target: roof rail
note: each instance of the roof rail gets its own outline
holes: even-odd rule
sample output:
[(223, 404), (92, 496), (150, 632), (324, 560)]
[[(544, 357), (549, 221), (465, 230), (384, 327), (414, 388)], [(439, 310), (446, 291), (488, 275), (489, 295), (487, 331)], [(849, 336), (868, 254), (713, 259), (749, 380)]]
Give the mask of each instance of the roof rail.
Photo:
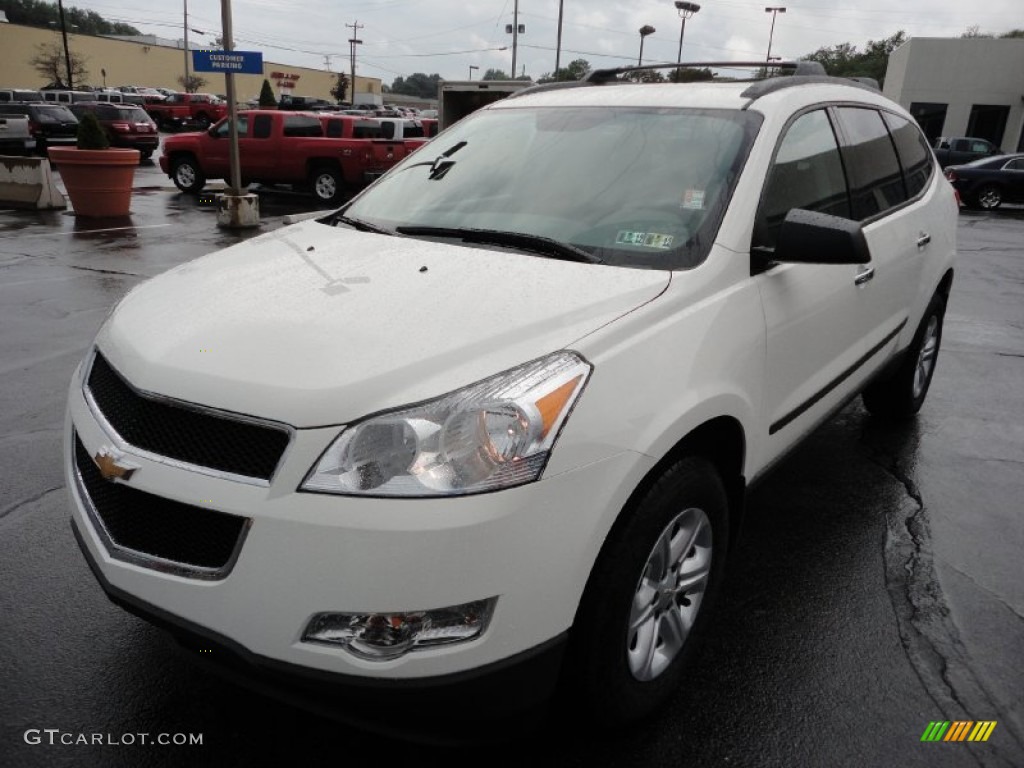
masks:
[(582, 81), (594, 84), (603, 84), (617, 81), (619, 75), (642, 71), (701, 67), (702, 68), (733, 68), (738, 67), (747, 68), (754, 67), (775, 70), (792, 70), (789, 74), (802, 76), (825, 75), (825, 69), (819, 62), (811, 61), (767, 62), (761, 61), (727, 61), (671, 63), (637, 66), (630, 66), (593, 70)]

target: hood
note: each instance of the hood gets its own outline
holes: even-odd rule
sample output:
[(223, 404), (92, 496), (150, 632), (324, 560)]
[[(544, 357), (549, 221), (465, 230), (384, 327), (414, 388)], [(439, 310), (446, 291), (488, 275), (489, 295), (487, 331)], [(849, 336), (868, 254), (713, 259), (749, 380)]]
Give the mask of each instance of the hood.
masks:
[(432, 398), (564, 347), (658, 296), (670, 281), (670, 272), (567, 262), (512, 252), (364, 233), (309, 221), (281, 229), (183, 265), (136, 288), (124, 299), (100, 332), (97, 343), (112, 364), (137, 388), (192, 402), (305, 427), (342, 424), (380, 410)]

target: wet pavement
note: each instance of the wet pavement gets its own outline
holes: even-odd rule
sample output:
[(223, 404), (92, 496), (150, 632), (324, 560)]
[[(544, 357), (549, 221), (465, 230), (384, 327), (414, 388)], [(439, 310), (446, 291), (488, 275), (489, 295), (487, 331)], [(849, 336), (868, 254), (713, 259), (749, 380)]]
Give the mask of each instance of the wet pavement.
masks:
[[(401, 744), (338, 724), (245, 691), (206, 673), (160, 632), (110, 604), (90, 573), (70, 531), (59, 446), (69, 376), (113, 303), (141, 280), (245, 237), (216, 229), (213, 208), (180, 195), (153, 165), (139, 168), (131, 220), (85, 227), (69, 214), (0, 213), (0, 467), (0, 660), (0, 766), (127, 766), (336, 764), (368, 757), (429, 765), (471, 760), (489, 765), (648, 766), (1023, 766), (1024, 752), (1024, 527), (1020, 513), (1024, 482), (1024, 210), (960, 214), (960, 254), (941, 355), (929, 399), (916, 422), (896, 429), (872, 419), (856, 401), (825, 425), (752, 492), (747, 520), (707, 642), (684, 688), (657, 719), (621, 734), (593, 732), (554, 711), (541, 731), (498, 746), (457, 749)], [(202, 746), (70, 745), (27, 744), (26, 729), (56, 729), (69, 734), (203, 734)], [(986, 744), (920, 743), (930, 720), (997, 720), (998, 724)], [(283, 225), (283, 216), (312, 208), (312, 200), (296, 195), (262, 195), (263, 231)]]

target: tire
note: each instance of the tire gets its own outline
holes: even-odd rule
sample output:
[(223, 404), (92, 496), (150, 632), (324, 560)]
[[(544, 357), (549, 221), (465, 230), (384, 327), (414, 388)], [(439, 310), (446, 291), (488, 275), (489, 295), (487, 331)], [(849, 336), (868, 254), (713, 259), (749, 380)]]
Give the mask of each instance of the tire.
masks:
[(997, 184), (986, 184), (978, 190), (975, 196), (975, 201), (978, 207), (984, 210), (994, 210), (1000, 207), (1003, 200), (1002, 190)]
[(140, 150), (140, 162), (148, 160), (153, 156), (154, 150)]
[(946, 300), (940, 292), (932, 298), (911, 344), (898, 368), (892, 376), (873, 382), (863, 391), (862, 398), (866, 408), (873, 416), (893, 420), (904, 420), (913, 417), (922, 407), (932, 380), (940, 349)]
[(320, 202), (333, 205), (339, 201), (344, 190), (344, 183), (339, 169), (331, 166), (322, 165), (314, 168), (310, 174), (309, 185), (314, 196)]
[(190, 194), (196, 194), (204, 188), (206, 180), (195, 158), (191, 154), (173, 159), (172, 176), (175, 185), (183, 192)]
[[(619, 726), (642, 719), (661, 707), (676, 690), (695, 651), (722, 580), (728, 541), (728, 502), (721, 479), (711, 463), (699, 457), (685, 457), (669, 467), (615, 529), (604, 546), (588, 582), (572, 630), (566, 658), (566, 695), (602, 725)], [(685, 572), (689, 589), (680, 590), (680, 580)]]

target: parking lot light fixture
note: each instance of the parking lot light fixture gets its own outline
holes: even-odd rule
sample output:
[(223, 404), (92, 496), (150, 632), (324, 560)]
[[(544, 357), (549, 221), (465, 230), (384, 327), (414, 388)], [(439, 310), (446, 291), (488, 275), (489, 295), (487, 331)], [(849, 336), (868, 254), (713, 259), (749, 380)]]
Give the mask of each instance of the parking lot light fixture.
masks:
[(677, 58), (677, 63), (681, 63), (681, 54), (685, 29), (686, 20), (690, 18), (700, 10), (701, 6), (697, 3), (689, 2), (685, 0), (675, 0), (674, 4), (681, 20), (681, 28), (678, 53)]
[(785, 13), (788, 9), (785, 7), (765, 7), (765, 13), (772, 13), (772, 20), (768, 48), (766, 59), (766, 63), (771, 62), (771, 52), (774, 28), (776, 17), (778, 13)]
[(477, 65), (469, 65), (469, 80), (472, 80), (473, 72), (475, 70), (479, 70), (479, 66)]
[(644, 41), (645, 37), (655, 33), (656, 29), (650, 25), (644, 25), (639, 29), (640, 39), (640, 48), (638, 60), (638, 66), (642, 65), (642, 61)]

